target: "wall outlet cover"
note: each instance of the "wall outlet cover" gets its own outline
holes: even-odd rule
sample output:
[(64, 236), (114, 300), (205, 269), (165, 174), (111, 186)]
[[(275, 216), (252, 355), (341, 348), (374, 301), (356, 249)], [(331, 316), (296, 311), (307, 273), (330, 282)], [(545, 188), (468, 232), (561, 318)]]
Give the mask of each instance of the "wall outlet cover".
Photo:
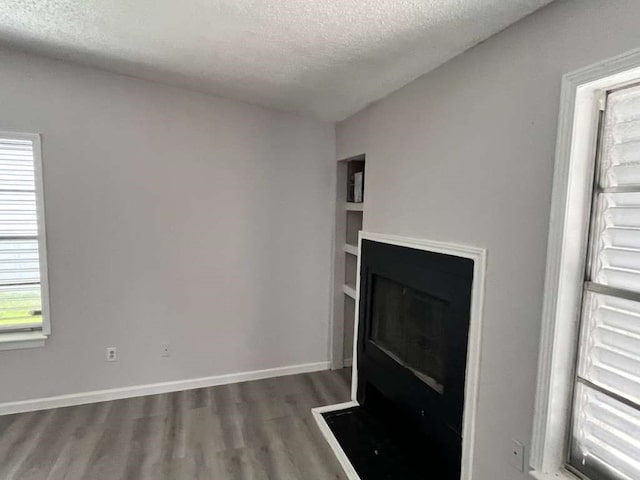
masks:
[(115, 347), (107, 347), (106, 350), (106, 355), (105, 360), (109, 362), (112, 362), (117, 361), (117, 348)]
[(511, 440), (510, 464), (520, 472), (524, 472), (525, 466), (525, 459), (524, 461), (525, 453), (525, 448), (523, 444), (516, 440)]

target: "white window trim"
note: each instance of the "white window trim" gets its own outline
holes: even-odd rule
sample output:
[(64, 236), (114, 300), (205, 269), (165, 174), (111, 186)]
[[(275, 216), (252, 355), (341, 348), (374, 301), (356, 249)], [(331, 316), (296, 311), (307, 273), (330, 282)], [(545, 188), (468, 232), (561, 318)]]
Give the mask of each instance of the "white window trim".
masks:
[(41, 148), (41, 138), (39, 134), (2, 131), (0, 134), (12, 138), (30, 140), (33, 146), (33, 153), (35, 177), (37, 217), (38, 225), (38, 239), (41, 285), (42, 317), (43, 321), (42, 330), (33, 332), (13, 332), (0, 334), (0, 350), (9, 350), (42, 347), (51, 333), (49, 298), (49, 289), (47, 261), (47, 247), (45, 221), (44, 189)]
[(548, 244), (538, 375), (530, 461), (533, 477), (539, 480), (574, 480), (578, 478), (565, 469), (571, 409), (571, 396), (578, 335), (579, 319), (587, 246), (589, 212), (591, 207), (592, 179), (595, 163), (595, 148), (597, 124), (597, 103), (603, 91), (640, 79), (640, 49), (639, 49), (565, 75), (562, 80), (561, 102), (558, 129)]

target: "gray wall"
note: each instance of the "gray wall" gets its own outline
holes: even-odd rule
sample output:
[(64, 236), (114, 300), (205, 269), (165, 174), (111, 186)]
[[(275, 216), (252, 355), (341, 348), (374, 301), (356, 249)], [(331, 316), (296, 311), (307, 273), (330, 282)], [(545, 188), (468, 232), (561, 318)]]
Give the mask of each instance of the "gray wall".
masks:
[[(0, 129), (42, 133), (53, 336), (44, 348), (0, 352), (0, 402), (301, 364), (327, 360), (332, 180), (335, 154), (334, 129), (332, 125), (222, 99), (41, 58), (0, 50)], [(117, 346), (120, 361), (108, 364), (104, 360), (106, 346)], [(160, 358), (162, 342), (172, 342), (172, 358)]]
[(531, 431), (554, 154), (561, 76), (565, 73), (640, 46), (640, 1), (573, 0), (554, 3), (342, 123), (337, 128), (338, 159), (367, 152), (365, 230), (475, 245), (488, 248), (488, 267), (477, 439), (477, 456), (474, 467), (474, 480), (524, 480), (530, 477), (509, 467), (510, 439), (518, 439), (528, 445)]

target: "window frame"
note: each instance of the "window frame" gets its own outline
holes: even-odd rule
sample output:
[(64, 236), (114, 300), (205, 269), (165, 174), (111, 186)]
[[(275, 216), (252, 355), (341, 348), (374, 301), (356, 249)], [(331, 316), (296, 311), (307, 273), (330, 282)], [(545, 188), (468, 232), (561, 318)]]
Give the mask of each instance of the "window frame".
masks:
[(599, 112), (605, 91), (640, 81), (640, 48), (624, 54), (576, 71), (563, 76), (550, 217), (537, 383), (530, 459), (531, 475), (538, 480), (580, 479), (567, 469), (567, 450), (569, 446), (573, 393), (585, 269), (588, 255), (588, 245), (593, 184), (596, 162), (596, 147)]
[(20, 140), (27, 140), (32, 142), (36, 193), (36, 207), (38, 230), (37, 236), (39, 253), (40, 279), (42, 310), (42, 328), (38, 330), (21, 332), (10, 332), (0, 333), (0, 350), (9, 350), (42, 347), (51, 334), (51, 328), (48, 272), (44, 190), (41, 138), (40, 134), (9, 131), (0, 131), (0, 136)]

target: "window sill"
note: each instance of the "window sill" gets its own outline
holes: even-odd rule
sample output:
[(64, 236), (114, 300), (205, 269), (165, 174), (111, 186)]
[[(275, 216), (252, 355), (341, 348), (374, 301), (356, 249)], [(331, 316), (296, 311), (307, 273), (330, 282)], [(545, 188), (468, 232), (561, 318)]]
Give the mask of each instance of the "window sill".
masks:
[(534, 470), (530, 471), (530, 475), (537, 480), (579, 480), (579, 478), (564, 468), (553, 473), (543, 473)]
[(44, 346), (48, 336), (40, 332), (21, 332), (17, 333), (4, 333), (0, 334), (0, 350), (12, 350), (19, 349), (36, 348)]

